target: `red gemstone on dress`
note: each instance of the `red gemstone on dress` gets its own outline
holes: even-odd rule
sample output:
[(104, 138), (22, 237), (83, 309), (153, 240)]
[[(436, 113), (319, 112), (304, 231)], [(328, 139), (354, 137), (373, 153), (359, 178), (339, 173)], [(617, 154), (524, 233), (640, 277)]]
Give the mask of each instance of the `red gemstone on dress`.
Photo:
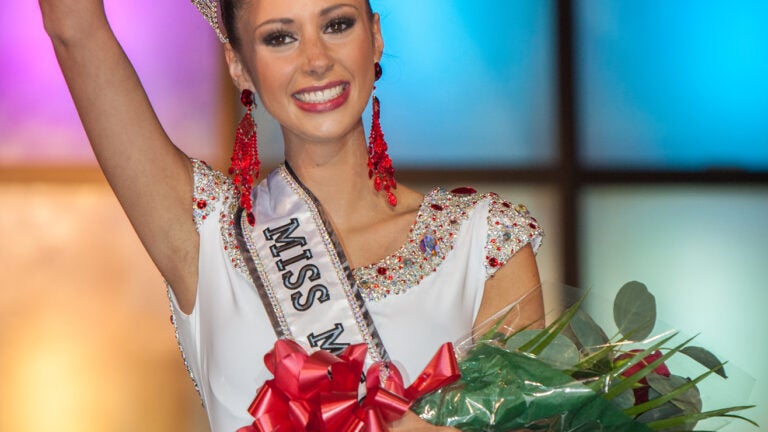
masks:
[(377, 269), (377, 273), (382, 276), (386, 275), (388, 271), (386, 267), (380, 267)]
[(255, 226), (255, 217), (252, 212), (248, 212), (247, 215), (247, 219), (248, 223), (252, 226)]
[(489, 265), (494, 268), (498, 267), (499, 265), (500, 264), (498, 259), (496, 258), (490, 258), (488, 261)]
[(536, 224), (532, 223), (531, 224), (530, 222), (529, 227), (535, 230), (538, 228)]
[(477, 192), (474, 188), (468, 187), (458, 187), (460, 188), (453, 189), (450, 193), (461, 195), (469, 195), (477, 193)]
[(511, 208), (511, 205), (507, 202), (503, 202), (502, 205), (507, 208)]
[(432, 204), (431, 207), (433, 209), (437, 211), (443, 211), (444, 209), (444, 207), (440, 205), (436, 204)]
[(199, 200), (198, 200), (196, 205), (199, 210), (203, 210), (207, 207), (207, 203), (205, 200), (201, 199)]

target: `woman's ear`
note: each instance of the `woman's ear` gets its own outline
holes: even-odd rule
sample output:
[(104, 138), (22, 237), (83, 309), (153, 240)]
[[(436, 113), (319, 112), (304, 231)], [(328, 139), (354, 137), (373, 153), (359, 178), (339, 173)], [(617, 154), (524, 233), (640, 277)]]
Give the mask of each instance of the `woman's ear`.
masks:
[(383, 54), (384, 46), (384, 42), (383, 37), (381, 32), (380, 17), (379, 13), (374, 13), (372, 20), (372, 31), (373, 41), (375, 53), (375, 59), (377, 62), (380, 61)]
[(225, 58), (228, 65), (228, 71), (236, 87), (241, 91), (247, 89), (254, 91), (254, 85), (240, 57), (231, 45), (230, 43), (226, 43), (224, 47)]

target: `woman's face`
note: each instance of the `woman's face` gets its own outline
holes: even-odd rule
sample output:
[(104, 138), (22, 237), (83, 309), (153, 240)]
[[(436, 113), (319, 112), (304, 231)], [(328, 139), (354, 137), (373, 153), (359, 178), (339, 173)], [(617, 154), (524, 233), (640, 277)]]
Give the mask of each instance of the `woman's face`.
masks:
[(360, 117), (368, 101), (374, 80), (374, 63), (380, 59), (383, 48), (378, 16), (371, 18), (365, 0), (249, 0), (241, 10), (238, 23), (241, 46), (238, 56), (229, 48), (227, 55), (233, 77), (240, 88), (255, 88), (265, 107), (282, 126), (285, 133), (304, 140), (323, 141), (339, 139), (360, 127)]

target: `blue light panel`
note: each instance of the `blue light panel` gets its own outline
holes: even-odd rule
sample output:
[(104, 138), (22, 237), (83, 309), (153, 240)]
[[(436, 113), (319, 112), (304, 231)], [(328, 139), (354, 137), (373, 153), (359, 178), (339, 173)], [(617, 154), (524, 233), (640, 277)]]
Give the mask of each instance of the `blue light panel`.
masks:
[(584, 162), (593, 167), (665, 168), (686, 170), (721, 169), (768, 170), (768, 24), (768, 3), (763, 0), (652, 0), (634, 1), (612, 0), (577, 0), (575, 4), (578, 37), (577, 52), (579, 113), (582, 127), (579, 134)]
[(373, 1), (373, 8), (381, 13), (385, 43), (384, 76), (378, 85), (377, 93), (382, 102), (382, 126), (397, 167), (465, 167), (545, 165), (553, 161), (556, 153), (554, 43), (554, 8), (552, 0), (492, 0), (477, 2), (436, 0), (410, 1)]

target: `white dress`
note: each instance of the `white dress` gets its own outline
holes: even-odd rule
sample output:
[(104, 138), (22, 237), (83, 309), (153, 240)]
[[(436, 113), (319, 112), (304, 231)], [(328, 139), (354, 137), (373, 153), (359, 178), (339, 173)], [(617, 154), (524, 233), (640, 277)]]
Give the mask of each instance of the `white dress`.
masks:
[[(494, 194), (478, 194), (467, 187), (449, 192), (436, 188), (425, 196), (407, 242), (397, 251), (377, 264), (353, 270), (353, 274), (380, 336), (391, 358), (403, 373), (407, 385), (425, 366), (440, 345), (467, 335), (471, 329), (482, 299), (485, 282), (518, 250), (529, 243), (536, 252), (543, 236), (541, 228), (524, 207), (511, 205)], [(193, 214), (200, 237), (199, 268), (197, 296), (193, 311), (189, 315), (182, 313), (170, 289), (171, 309), (177, 337), (186, 365), (205, 406), (213, 432), (231, 432), (254, 422), (247, 410), (259, 387), (272, 376), (264, 366), (263, 357), (274, 345), (276, 337), (262, 301), (252, 282), (235, 240), (234, 219), (238, 201), (234, 187), (227, 177), (197, 161), (193, 161), (194, 183)], [(277, 175), (283, 166), (269, 175)], [(264, 181), (257, 187), (266, 187)]]

